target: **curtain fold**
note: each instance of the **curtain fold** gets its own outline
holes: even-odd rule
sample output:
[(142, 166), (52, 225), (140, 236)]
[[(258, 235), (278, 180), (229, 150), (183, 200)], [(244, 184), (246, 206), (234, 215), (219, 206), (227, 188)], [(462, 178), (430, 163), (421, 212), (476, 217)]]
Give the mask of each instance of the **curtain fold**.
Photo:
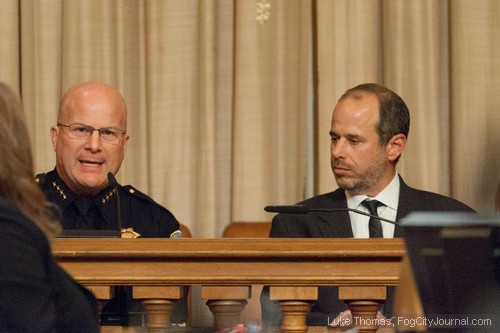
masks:
[(500, 2), (492, 0), (473, 2), (461, 0), (450, 2), (450, 110), (451, 114), (450, 121), (452, 137), (451, 142), (451, 179), (450, 189), (453, 196), (467, 202), (480, 211), (494, 211), (494, 199), (497, 188), (500, 184), (500, 114), (499, 110), (500, 100), (500, 22)]
[(381, 82), (382, 47), (381, 38), (381, 7), (379, 1), (349, 0), (332, 1), (324, 0), (317, 0), (317, 69), (318, 81), (317, 90), (316, 131), (315, 135), (317, 144), (315, 155), (317, 160), (315, 181), (316, 185), (316, 193), (323, 193), (328, 192), (337, 187), (330, 165), (330, 138), (331, 118), (333, 109), (338, 99), (347, 89), (364, 82)]
[(20, 43), (20, 37), (19, 32), (21, 19), (18, 0), (8, 0), (0, 2), (0, 12), (5, 17), (0, 22), (0, 53), (3, 65), (0, 66), (0, 76), (3, 82), (9, 85), (14, 90), (20, 94), (20, 83), (21, 79), (20, 74), (21, 52)]
[(60, 95), (60, 87), (61, 65), (60, 61), (61, 47), (61, 34), (62, 10), (60, 1), (54, 0), (47, 0), (41, 1), (30, 0), (19, 2), (20, 14), (19, 25), (15, 31), (11, 31), (20, 41), (20, 47), (18, 51), (20, 62), (17, 74), (19, 78), (24, 107), (27, 114), (27, 122), (30, 132), (34, 158), (35, 168), (41, 172), (40, 166), (49, 166), (54, 167), (55, 159), (52, 153), (53, 150), (49, 135), (49, 128), (55, 123), (57, 115), (57, 107)]
[(383, 65), (383, 84), (393, 89), (405, 100), (410, 110), (411, 122), (408, 145), (401, 159), (399, 170), (409, 184), (422, 189), (449, 195), (449, 138), (450, 134), (449, 119), (449, 86), (446, 66), (448, 54), (448, 30), (441, 25), (447, 11), (445, 2), (411, 0), (406, 2), (394, 1), (384, 2), (382, 15)]
[[(309, 26), (311, 12), (310, 1), (300, 1), (293, 2), (285, 1), (236, 2), (234, 87), (232, 173), (232, 221), (263, 221), (270, 220), (271, 216), (263, 211), (264, 206), (271, 203), (291, 203), (300, 200), (303, 192), (304, 184), (307, 107), (307, 92), (305, 84), (308, 78), (307, 74), (310, 39)], [(260, 9), (256, 14), (255, 3), (261, 4)]]

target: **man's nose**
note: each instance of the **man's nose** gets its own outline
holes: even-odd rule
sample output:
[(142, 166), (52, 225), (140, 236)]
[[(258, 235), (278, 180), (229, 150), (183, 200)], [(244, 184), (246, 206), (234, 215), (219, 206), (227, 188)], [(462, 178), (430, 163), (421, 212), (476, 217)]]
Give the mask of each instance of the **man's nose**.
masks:
[(92, 151), (96, 151), (100, 150), (101, 146), (101, 142), (100, 135), (99, 131), (95, 130), (91, 133), (91, 134), (87, 140), (87, 145), (90, 149)]
[(343, 157), (343, 156), (345, 152), (345, 144), (344, 140), (340, 139), (339, 139), (334, 142), (331, 143), (331, 153), (332, 157), (338, 158)]

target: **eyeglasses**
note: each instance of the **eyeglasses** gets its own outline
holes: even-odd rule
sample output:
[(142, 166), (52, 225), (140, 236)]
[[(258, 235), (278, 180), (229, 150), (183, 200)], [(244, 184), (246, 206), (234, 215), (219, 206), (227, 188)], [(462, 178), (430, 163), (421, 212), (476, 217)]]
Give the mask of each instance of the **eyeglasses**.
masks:
[(126, 132), (118, 129), (112, 128), (100, 128), (96, 129), (91, 126), (82, 124), (74, 123), (67, 125), (61, 123), (57, 123), (57, 126), (61, 126), (69, 129), (69, 137), (77, 139), (85, 139), (90, 137), (94, 131), (98, 131), (100, 139), (105, 142), (114, 144), (118, 143), (122, 136), (126, 134)]

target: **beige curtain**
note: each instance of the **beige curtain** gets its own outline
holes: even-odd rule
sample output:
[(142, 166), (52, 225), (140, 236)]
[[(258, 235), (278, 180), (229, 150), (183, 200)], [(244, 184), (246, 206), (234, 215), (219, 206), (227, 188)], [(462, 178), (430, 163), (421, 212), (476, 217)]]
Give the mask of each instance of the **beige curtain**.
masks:
[(0, 65), (0, 79), (14, 89), (19, 90), (20, 86), (20, 67), (21, 55), (19, 35), (18, 31), (20, 26), (20, 17), (18, 0), (8, 0), (0, 2), (0, 12), (4, 19), (0, 20), (0, 53), (2, 61)]
[(493, 0), (473, 2), (462, 0), (460, 1), (451, 1), (449, 13), (450, 19), (450, 94), (451, 158), (449, 162), (451, 167), (451, 189), (452, 195), (465, 200), (478, 209), (494, 211), (495, 193), (500, 187), (500, 2)]
[(263, 207), (269, 204), (292, 203), (301, 199), (304, 187), (306, 130), (307, 110), (307, 85), (311, 40), (311, 1), (264, 1), (236, 1), (235, 28), (234, 105), (233, 114), (231, 204), (233, 221), (247, 221), (270, 220), (271, 216), (263, 211)]
[(329, 131), (331, 111), (338, 97), (348, 88), (365, 81), (379, 82), (397, 91), (408, 103), (412, 117), (409, 144), (399, 165), (400, 172), (410, 185), (453, 196), (481, 211), (493, 211), (500, 174), (500, 115), (499, 4), (497, 0), (455, 1), (422, 0), (168, 0), (2, 0), (0, 4), (0, 68), (1, 80), (18, 90), (23, 99), (32, 136), (37, 172), (44, 172), (54, 168), (54, 156), (49, 138), (49, 127), (54, 124), (61, 93), (74, 83), (86, 80), (103, 80), (117, 87), (126, 98), (129, 109), (130, 146), (118, 179), (123, 184), (132, 184), (168, 208), (198, 237), (219, 237), (224, 227), (232, 221), (270, 220), (272, 216), (261, 209), (266, 205), (292, 203), (304, 199), (306, 187), (315, 193), (330, 191), (336, 187), (329, 165)]
[(317, 126), (318, 160), (316, 181), (319, 192), (328, 191), (336, 185), (329, 169), (328, 134), (331, 111), (336, 100), (344, 90), (364, 81), (379, 82), (393, 89), (404, 98), (410, 109), (412, 120), (408, 146), (400, 162), (399, 170), (409, 185), (451, 196), (463, 201), (482, 213), (494, 211), (496, 192), (500, 182), (500, 149), (499, 145), (500, 113), (500, 77), (499, 36), (500, 2), (492, 0), (467, 1), (399, 0), (372, 1), (368, 0), (317, 0), (317, 37), (318, 107)]
[(318, 82), (317, 87), (316, 115), (317, 122), (315, 134), (316, 144), (315, 158), (317, 159), (316, 186), (318, 194), (331, 191), (336, 185), (330, 166), (330, 140), (331, 114), (337, 100), (345, 90), (362, 82), (381, 82), (382, 60), (382, 41), (381, 12), (380, 3), (376, 1), (352, 1), (348, 0), (334, 1), (323, 0), (325, 1), (317, 1), (316, 16), (317, 33), (315, 39), (317, 58), (316, 73)]

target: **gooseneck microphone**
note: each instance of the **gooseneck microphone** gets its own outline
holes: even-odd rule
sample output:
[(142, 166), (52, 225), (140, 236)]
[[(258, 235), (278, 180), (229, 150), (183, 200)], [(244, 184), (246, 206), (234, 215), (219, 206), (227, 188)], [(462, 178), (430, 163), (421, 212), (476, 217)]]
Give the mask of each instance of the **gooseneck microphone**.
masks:
[(121, 238), (122, 223), (121, 212), (121, 208), (120, 197), (118, 189), (118, 183), (115, 177), (112, 172), (108, 172), (107, 177), (108, 175), (108, 179), (109, 185), (113, 187), (115, 191), (116, 197), (117, 214), (118, 232), (118, 238)]
[(367, 216), (389, 223), (396, 225), (398, 225), (398, 223), (394, 221), (370, 214), (360, 210), (349, 208), (333, 208), (329, 209), (315, 208), (310, 208), (306, 206), (302, 205), (277, 205), (273, 206), (267, 206), (263, 208), (267, 212), (275, 213), (298, 214), (306, 214), (310, 212), (325, 212), (344, 211), (348, 211)]

